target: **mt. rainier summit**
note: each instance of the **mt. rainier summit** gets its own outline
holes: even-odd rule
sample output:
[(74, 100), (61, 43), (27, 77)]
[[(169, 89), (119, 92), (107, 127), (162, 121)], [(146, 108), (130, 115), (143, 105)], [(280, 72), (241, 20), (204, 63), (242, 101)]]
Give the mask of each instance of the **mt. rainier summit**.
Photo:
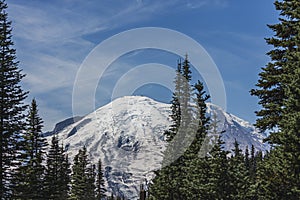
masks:
[[(65, 144), (68, 154), (71, 159), (77, 154), (78, 150), (85, 145), (90, 155), (91, 162), (96, 164), (100, 157), (104, 167), (104, 172), (108, 186), (116, 194), (123, 195), (130, 199), (138, 199), (139, 185), (146, 179), (151, 179), (154, 170), (159, 169), (161, 165), (162, 158), (166, 145), (163, 134), (168, 128), (171, 123), (169, 115), (171, 111), (170, 104), (161, 103), (147, 97), (135, 96), (127, 96), (115, 100), (91, 113), (82, 118), (78, 118), (75, 123), (68, 122), (66, 127), (60, 128), (56, 133), (63, 144)], [(225, 112), (220, 108), (210, 103), (207, 103), (207, 113), (210, 117), (215, 112), (219, 122), (218, 129), (226, 131), (221, 138), (225, 141), (225, 150), (231, 150), (235, 139), (238, 141), (242, 149), (249, 147), (253, 144), (256, 149), (264, 151), (268, 149), (268, 145), (261, 142), (266, 135), (261, 134), (249, 123), (235, 116)], [(50, 143), (51, 137), (49, 132), (48, 140)]]

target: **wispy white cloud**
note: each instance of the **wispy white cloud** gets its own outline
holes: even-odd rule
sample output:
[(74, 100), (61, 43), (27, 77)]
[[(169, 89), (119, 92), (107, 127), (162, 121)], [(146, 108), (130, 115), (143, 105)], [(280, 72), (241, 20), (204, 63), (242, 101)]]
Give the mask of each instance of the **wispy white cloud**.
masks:
[(185, 0), (185, 4), (187, 8), (193, 9), (197, 9), (201, 8), (205, 6), (224, 7), (227, 7), (229, 2), (228, 0)]
[(119, 3), (92, 0), (87, 2), (80, 0), (70, 3), (72, 1), (62, 1), (66, 4), (60, 3), (49, 4), (39, 3), (33, 5), (20, 3), (16, 0), (11, 3), (10, 2), (9, 7), (12, 14), (15, 28), (15, 36), (21, 38), (35, 41), (44, 42), (63, 41), (100, 31), (115, 28), (119, 26), (123, 26), (131, 22), (145, 19), (146, 17), (150, 17), (154, 12), (158, 12), (163, 10), (172, 3), (170, 1), (162, 2), (153, 1), (151, 3), (139, 1), (126, 1), (126, 3), (118, 2)]
[[(27, 75), (23, 82), (31, 92), (31, 96), (51, 96), (52, 99), (42, 98), (40, 105), (40, 110), (49, 115), (45, 120), (48, 127), (52, 126), (57, 120), (62, 118), (65, 113), (65, 117), (68, 117), (69, 111), (65, 112), (52, 106), (45, 101), (52, 101), (62, 104), (70, 104), (73, 84), (79, 67), (84, 59), (88, 54), (97, 44), (90, 41), (86, 37), (94, 34), (99, 35), (100, 41), (104, 39), (100, 35), (105, 32), (116, 29), (148, 19), (155, 18), (161, 14), (165, 14), (180, 9), (200, 8), (203, 5), (208, 5), (221, 6), (226, 4), (227, 0), (167, 0), (163, 1), (153, 0), (135, 0), (121, 1), (91, 0), (87, 1), (83, 0), (62, 0), (42, 1), (28, 0), (24, 1), (18, 0), (12, 0), (7, 2), (9, 7), (9, 16), (13, 23), (14, 28), (13, 33), (16, 44), (18, 58), (21, 62), (20, 66), (22, 67)], [(59, 101), (48, 93), (61, 91), (60, 95), (65, 95)], [(120, 75), (117, 73), (108, 71), (108, 74), (114, 73)]]
[[(52, 2), (26, 1), (13, 0), (8, 2), (9, 10), (9, 16), (13, 23), (14, 28), (13, 32), (17, 50), (18, 59), (21, 61), (20, 65), (24, 70), (27, 75), (24, 80), (24, 84), (30, 91), (32, 97), (43, 96), (40, 99), (40, 109), (44, 116), (47, 130), (63, 117), (69, 117), (70, 111), (64, 111), (52, 105), (53, 104), (70, 104), (72, 99), (72, 89), (78, 68), (83, 60), (96, 44), (85, 39), (85, 36), (91, 34), (113, 29), (130, 23), (139, 21), (152, 16), (154, 12), (161, 10), (169, 3), (163, 3), (155, 2), (150, 4), (143, 1), (134, 1), (118, 2), (118, 4), (108, 1), (91, 0), (91, 1), (76, 0), (50, 1)], [(59, 90), (58, 95), (64, 95), (60, 99), (51, 93), (57, 93)], [(54, 102), (50, 105), (47, 101)], [(49, 99), (44, 97), (49, 95)]]
[(25, 83), (29, 85), (31, 90), (35, 93), (43, 93), (46, 91), (50, 91), (62, 87), (71, 87), (73, 83), (73, 78), (76, 74), (76, 70), (77, 64), (69, 60), (67, 61), (51, 56), (43, 55), (42, 57), (35, 60), (35, 64), (43, 65), (43, 67), (36, 67), (33, 69), (25, 70), (25, 74), (27, 72), (26, 78), (24, 79)]

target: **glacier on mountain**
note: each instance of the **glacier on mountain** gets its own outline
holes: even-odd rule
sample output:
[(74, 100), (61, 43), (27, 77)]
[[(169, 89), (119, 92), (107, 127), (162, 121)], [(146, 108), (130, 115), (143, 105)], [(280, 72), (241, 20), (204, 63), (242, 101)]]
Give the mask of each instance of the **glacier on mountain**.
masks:
[[(170, 114), (170, 104), (161, 103), (147, 97), (137, 96), (127, 96), (115, 100), (91, 113), (81, 118), (77, 118), (74, 123), (69, 123), (61, 130), (56, 133), (61, 141), (65, 144), (69, 157), (72, 159), (79, 149), (85, 145), (89, 153), (91, 162), (96, 164), (100, 157), (104, 167), (104, 173), (106, 178), (109, 191), (122, 196), (124, 195), (129, 199), (138, 199), (139, 185), (146, 180), (153, 178), (153, 171), (159, 169), (161, 165), (163, 153), (166, 147), (165, 139), (163, 134), (168, 128), (171, 123)], [(254, 145), (256, 150), (265, 151), (270, 147), (262, 141), (266, 135), (260, 133), (249, 123), (231, 114), (225, 112), (217, 106), (207, 102), (207, 113), (210, 117), (214, 112), (217, 116), (218, 122), (218, 129), (227, 131), (221, 136), (225, 143), (225, 150), (232, 150), (235, 138), (239, 143), (241, 148), (244, 149), (248, 146)], [(48, 141), (50, 141), (51, 134), (48, 134)]]

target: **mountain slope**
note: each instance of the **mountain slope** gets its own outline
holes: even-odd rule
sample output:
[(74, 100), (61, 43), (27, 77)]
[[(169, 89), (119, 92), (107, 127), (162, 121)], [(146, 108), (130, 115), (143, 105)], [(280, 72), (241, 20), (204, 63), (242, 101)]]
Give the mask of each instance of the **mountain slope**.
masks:
[[(139, 186), (145, 179), (150, 179), (153, 175), (152, 171), (161, 167), (162, 153), (164, 151), (166, 144), (164, 140), (163, 132), (168, 128), (171, 122), (169, 117), (170, 111), (170, 105), (158, 102), (146, 97), (134, 96), (129, 96), (120, 98), (100, 108), (76, 122), (66, 127), (57, 134), (66, 146), (68, 153), (71, 159), (77, 153), (79, 149), (85, 145), (90, 153), (91, 161), (95, 164), (100, 157), (105, 167), (105, 175), (107, 179), (108, 185), (115, 193), (125, 196), (130, 199), (137, 199)], [(219, 124), (219, 130), (227, 130), (223, 137), (226, 143), (224, 148), (228, 150), (233, 149), (233, 143), (235, 139), (240, 143), (242, 148), (249, 147), (253, 144), (257, 150), (265, 150), (269, 147), (262, 143), (263, 136), (258, 133), (251, 124), (233, 115), (226, 113), (218, 107), (212, 104), (208, 103), (208, 114), (217, 113)]]

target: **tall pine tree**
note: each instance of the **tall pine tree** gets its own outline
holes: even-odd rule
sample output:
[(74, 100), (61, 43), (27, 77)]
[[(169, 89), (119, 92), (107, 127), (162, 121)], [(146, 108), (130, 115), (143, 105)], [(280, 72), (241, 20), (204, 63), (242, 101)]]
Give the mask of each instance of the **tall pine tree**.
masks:
[(228, 189), (230, 194), (230, 199), (235, 199), (237, 200), (242, 199), (246, 199), (247, 192), (249, 185), (249, 178), (247, 169), (245, 163), (245, 157), (241, 150), (237, 141), (235, 139), (234, 145), (234, 149), (231, 150), (233, 154), (229, 160), (229, 166), (228, 170), (229, 176), (229, 180), (230, 188)]
[[(198, 179), (201, 174), (199, 174), (196, 178), (193, 173), (193, 168), (199, 163), (192, 162), (193, 160), (198, 158), (198, 153), (203, 142), (207, 132), (209, 119), (205, 116), (206, 108), (205, 101), (209, 98), (203, 90), (203, 83), (198, 82), (193, 88), (190, 83), (191, 79), (191, 71), (187, 55), (185, 59), (182, 63), (178, 63), (175, 80), (175, 91), (173, 94), (172, 104), (171, 108), (172, 112), (170, 116), (172, 119), (173, 123), (170, 128), (165, 133), (168, 143), (167, 149), (164, 154), (163, 168), (155, 172), (156, 176), (154, 179), (149, 191), (151, 198), (156, 199), (185, 199), (190, 198), (190, 194), (191, 188), (188, 187), (188, 183), (193, 181), (188, 178)], [(195, 94), (193, 94), (193, 90), (195, 90)]]
[(169, 129), (164, 132), (165, 137), (168, 142), (172, 141), (179, 129), (181, 121), (181, 107), (180, 103), (182, 100), (181, 101), (182, 87), (183, 78), (182, 73), (182, 63), (179, 61), (178, 61), (176, 73), (176, 76), (174, 82), (175, 86), (175, 90), (173, 93), (172, 99), (171, 102), (171, 112), (170, 116), (172, 120), (172, 123)]
[(183, 181), (182, 177), (184, 176), (182, 167), (184, 160), (183, 155), (189, 142), (190, 137), (188, 137), (188, 128), (191, 124), (192, 120), (191, 93), (191, 85), (190, 87), (191, 74), (189, 62), (187, 56), (183, 62), (179, 62), (177, 67), (176, 76), (174, 82), (175, 86), (175, 90), (173, 94), (171, 108), (172, 112), (170, 116), (173, 122), (169, 129), (164, 133), (167, 141), (169, 143), (165, 152), (164, 153), (163, 168), (159, 171), (157, 171), (156, 177), (152, 186), (150, 193), (152, 193), (153, 197), (160, 199), (182, 199), (182, 192), (180, 191)]
[(300, 53), (299, 49), (300, 37), (299, 33), (300, 27), (300, 2), (297, 0), (283, 0), (281, 1), (275, 1), (275, 7), (280, 13), (279, 23), (269, 26), (275, 33), (274, 37), (268, 38), (266, 42), (274, 47), (268, 54), (271, 60), (260, 74), (260, 78), (257, 84), (258, 88), (251, 91), (252, 95), (258, 96), (260, 100), (259, 102), (262, 106), (261, 110), (257, 112), (258, 119), (256, 125), (263, 130), (271, 130), (271, 133), (267, 140), (271, 143), (276, 145), (273, 151), (265, 160), (265, 170), (279, 179), (270, 182), (267, 189), (280, 197), (284, 199), (295, 199), (300, 198), (300, 119), (300, 92), (299, 88), (300, 82)]
[(197, 187), (204, 188), (205, 199), (218, 200), (231, 200), (230, 193), (230, 181), (229, 166), (228, 157), (227, 159), (228, 152), (223, 150), (222, 144), (223, 146), (224, 142), (221, 140), (221, 137), (219, 136), (208, 157), (208, 161), (209, 169), (207, 173), (207, 182), (201, 183), (203, 184)]
[(63, 147), (59, 145), (59, 141), (56, 135), (55, 137), (55, 134), (52, 138), (51, 145), (47, 155), (46, 168), (44, 182), (45, 187), (44, 192), (44, 197), (45, 199), (54, 200), (63, 200), (68, 198), (70, 189), (70, 172), (71, 174), (70, 164), (68, 160), (68, 156), (65, 153)]
[(96, 199), (95, 182), (95, 169), (94, 165), (91, 165), (88, 158), (86, 147), (82, 147), (84, 148), (80, 149), (77, 155), (75, 155), (73, 164), (72, 169), (71, 193), (70, 198), (70, 199), (79, 200), (91, 199), (90, 200)]
[(18, 172), (18, 179), (19, 181), (15, 191), (15, 196), (24, 199), (43, 199), (44, 179), (44, 167), (43, 162), (45, 158), (45, 149), (47, 145), (46, 139), (42, 135), (43, 120), (39, 117), (37, 105), (35, 99), (33, 99), (26, 119), (26, 123), (27, 127), (22, 139), (23, 146), (21, 156), (22, 154), (22, 166), (19, 167)]
[[(195, 107), (191, 110), (194, 114), (192, 119), (189, 125), (186, 129), (187, 135), (186, 137), (191, 137), (191, 142), (189, 146), (182, 157), (183, 159), (182, 169), (184, 174), (181, 178), (182, 180), (181, 193), (184, 194), (183, 198), (205, 198), (201, 194), (202, 192), (201, 183), (205, 183), (207, 176), (202, 173), (206, 173), (207, 168), (208, 164), (207, 159), (202, 155), (207, 155), (207, 143), (209, 143), (209, 140), (207, 136), (208, 132), (210, 119), (206, 114), (206, 102), (210, 97), (208, 94), (207, 96), (203, 85), (199, 80), (193, 87), (195, 93), (190, 96), (194, 96), (193, 100)], [(198, 167), (201, 166), (201, 168)], [(197, 173), (194, 172), (197, 171)]]
[(13, 48), (11, 21), (8, 20), (8, 16), (6, 11), (7, 5), (4, 0), (0, 0), (0, 5), (0, 199), (9, 199), (11, 194), (12, 184), (12, 179), (14, 176), (12, 169), (17, 168), (17, 164), (16, 160), (20, 152), (17, 148), (20, 140), (20, 134), (24, 129), (25, 125), (23, 112), (27, 107), (22, 103), (28, 94), (21, 89), (20, 82), (24, 76), (18, 68), (18, 63), (16, 60), (16, 52)]

